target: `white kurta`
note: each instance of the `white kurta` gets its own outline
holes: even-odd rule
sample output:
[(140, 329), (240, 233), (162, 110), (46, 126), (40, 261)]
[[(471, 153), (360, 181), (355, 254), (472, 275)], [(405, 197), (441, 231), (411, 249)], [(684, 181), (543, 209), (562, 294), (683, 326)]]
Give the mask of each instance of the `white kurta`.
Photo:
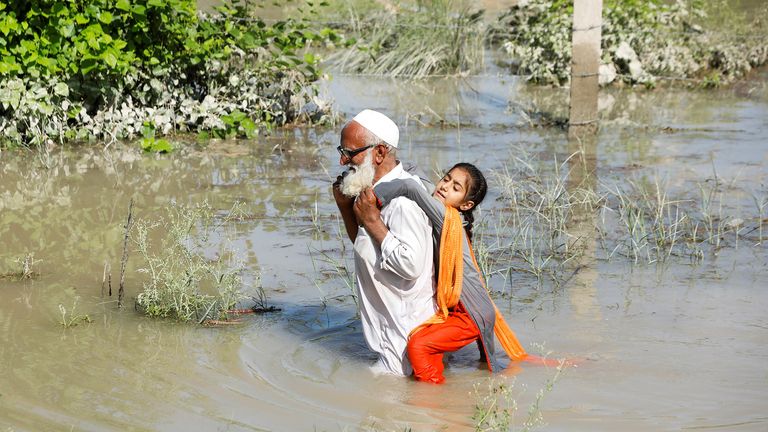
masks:
[[(381, 216), (389, 231), (379, 250), (368, 234), (361, 226), (354, 243), (355, 257), (356, 285), (364, 336), (370, 349), (379, 354), (379, 360), (374, 367), (374, 371), (402, 375), (411, 375), (412, 369), (406, 355), (407, 338), (411, 330), (433, 315), (436, 310), (433, 281), (433, 246), (430, 222), (423, 211), (412, 201), (401, 196), (382, 209)], [(402, 165), (398, 165), (376, 184), (396, 179), (419, 179), (403, 170)]]

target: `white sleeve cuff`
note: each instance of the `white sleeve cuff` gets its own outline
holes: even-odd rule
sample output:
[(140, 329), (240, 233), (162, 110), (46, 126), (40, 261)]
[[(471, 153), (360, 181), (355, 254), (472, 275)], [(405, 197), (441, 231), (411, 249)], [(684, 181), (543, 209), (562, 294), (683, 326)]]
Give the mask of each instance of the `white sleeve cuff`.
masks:
[(389, 230), (386, 235), (381, 244), (381, 268), (385, 268), (387, 262), (389, 258), (395, 250), (400, 244), (400, 243), (394, 235)]

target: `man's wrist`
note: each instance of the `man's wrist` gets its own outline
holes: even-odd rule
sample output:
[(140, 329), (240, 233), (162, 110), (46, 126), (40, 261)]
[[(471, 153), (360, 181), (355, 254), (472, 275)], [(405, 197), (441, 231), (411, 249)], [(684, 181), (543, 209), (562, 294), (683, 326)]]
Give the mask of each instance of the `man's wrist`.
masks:
[(389, 230), (380, 218), (375, 220), (363, 221), (363, 226), (373, 240), (380, 246), (382, 242), (387, 235)]

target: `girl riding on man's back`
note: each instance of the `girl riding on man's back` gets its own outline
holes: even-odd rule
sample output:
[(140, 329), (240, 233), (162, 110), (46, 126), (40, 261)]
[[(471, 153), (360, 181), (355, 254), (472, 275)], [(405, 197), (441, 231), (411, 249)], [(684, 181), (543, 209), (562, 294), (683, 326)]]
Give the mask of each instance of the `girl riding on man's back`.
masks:
[(442, 353), (455, 351), (473, 342), (477, 341), (490, 370), (498, 368), (495, 357), (493, 330), (511, 360), (522, 360), (533, 357), (526, 353), (494, 304), (485, 286), (471, 246), (473, 210), (485, 197), (487, 186), (484, 176), (473, 164), (460, 163), (453, 166), (437, 184), (431, 197), (422, 186), (411, 180), (397, 180), (378, 184), (373, 189), (381, 207), (400, 195), (415, 201), (432, 222), (434, 238), (438, 239), (439, 259), (436, 266), (437, 280), (436, 289), (437, 313), (412, 331), (408, 339), (407, 352), (417, 380), (438, 383), (444, 382)]

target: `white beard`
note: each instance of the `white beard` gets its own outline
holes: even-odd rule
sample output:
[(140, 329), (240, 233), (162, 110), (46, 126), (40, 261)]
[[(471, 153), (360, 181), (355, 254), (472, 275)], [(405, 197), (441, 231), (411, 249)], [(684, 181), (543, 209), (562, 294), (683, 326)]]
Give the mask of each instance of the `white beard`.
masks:
[(373, 166), (373, 153), (369, 152), (363, 162), (359, 165), (351, 167), (349, 173), (343, 178), (341, 190), (343, 194), (349, 197), (357, 197), (363, 190), (372, 186), (375, 174), (375, 170)]

